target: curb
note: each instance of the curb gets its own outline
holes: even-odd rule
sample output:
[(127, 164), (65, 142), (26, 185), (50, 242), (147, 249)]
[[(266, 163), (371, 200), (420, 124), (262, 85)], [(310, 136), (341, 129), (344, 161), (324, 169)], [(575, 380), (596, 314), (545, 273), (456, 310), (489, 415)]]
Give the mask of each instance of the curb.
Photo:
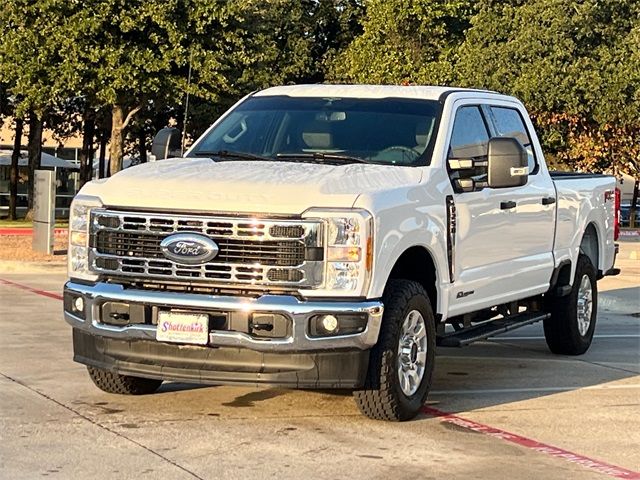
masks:
[[(27, 227), (13, 227), (11, 228), (0, 228), (0, 236), (6, 235), (25, 236), (31, 236), (33, 233), (33, 228)], [(54, 236), (63, 236), (68, 234), (68, 228), (54, 228)]]

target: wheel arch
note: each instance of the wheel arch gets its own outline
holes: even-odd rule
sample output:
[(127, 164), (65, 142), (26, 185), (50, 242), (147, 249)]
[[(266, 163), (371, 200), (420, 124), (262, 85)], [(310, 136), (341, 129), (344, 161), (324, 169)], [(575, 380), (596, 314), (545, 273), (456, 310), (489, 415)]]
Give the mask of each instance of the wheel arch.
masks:
[(598, 231), (594, 222), (590, 222), (586, 227), (580, 244), (580, 252), (588, 257), (596, 270), (597, 271), (599, 267), (600, 247)]
[(439, 298), (437, 285), (438, 283), (438, 276), (437, 265), (431, 252), (424, 246), (415, 245), (406, 249), (399, 255), (390, 271), (385, 283), (392, 279), (403, 279), (416, 281), (422, 285), (426, 291), (433, 308), (434, 312), (438, 311), (438, 302)]

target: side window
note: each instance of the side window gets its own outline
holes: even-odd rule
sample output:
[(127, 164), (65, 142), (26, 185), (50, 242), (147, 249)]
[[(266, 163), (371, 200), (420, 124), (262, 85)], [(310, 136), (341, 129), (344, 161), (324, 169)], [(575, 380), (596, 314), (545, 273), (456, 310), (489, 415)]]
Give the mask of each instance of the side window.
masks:
[(490, 106), (491, 111), (498, 136), (505, 136), (517, 138), (522, 143), (526, 150), (528, 155), (528, 165), (530, 174), (535, 173), (537, 165), (531, 139), (521, 116), (518, 110), (512, 108), (504, 107)]
[(455, 116), (452, 135), (450, 145), (450, 158), (476, 158), (488, 155), (488, 147), (489, 135), (479, 107), (475, 106), (466, 106), (458, 109)]
[[(458, 109), (455, 116), (449, 149), (449, 174), (455, 191), (459, 193), (477, 190), (486, 186), (487, 176), (486, 164), (488, 152), (489, 133), (479, 106), (465, 106)], [(472, 162), (469, 166), (463, 166), (457, 161)]]

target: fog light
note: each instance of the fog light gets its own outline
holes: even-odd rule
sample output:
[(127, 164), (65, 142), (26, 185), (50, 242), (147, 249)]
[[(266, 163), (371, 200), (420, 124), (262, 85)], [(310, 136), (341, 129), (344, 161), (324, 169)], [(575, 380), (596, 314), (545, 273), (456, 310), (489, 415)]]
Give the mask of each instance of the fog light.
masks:
[(84, 310), (84, 301), (82, 297), (76, 297), (73, 303), (74, 310), (78, 312), (83, 312)]
[(321, 320), (322, 326), (327, 333), (331, 333), (335, 332), (338, 328), (338, 320), (335, 316), (331, 315), (324, 315)]
[(366, 328), (367, 322), (367, 314), (326, 314), (324, 315), (316, 315), (310, 319), (309, 332), (311, 337), (333, 336), (354, 334), (363, 332)]

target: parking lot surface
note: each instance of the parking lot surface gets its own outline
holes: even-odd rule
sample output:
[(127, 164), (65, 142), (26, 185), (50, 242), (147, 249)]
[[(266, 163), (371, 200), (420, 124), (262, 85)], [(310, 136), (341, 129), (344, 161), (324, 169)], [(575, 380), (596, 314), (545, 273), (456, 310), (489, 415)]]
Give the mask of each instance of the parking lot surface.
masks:
[(383, 423), (360, 416), (348, 392), (323, 392), (233, 387), (207, 387), (167, 382), (155, 396), (129, 397), (105, 394), (92, 385), (83, 366), (72, 362), (70, 328), (62, 320), (60, 295), (65, 276), (59, 273), (0, 273), (0, 479), (77, 478), (252, 479), (344, 478), (359, 479), (575, 479), (640, 478), (640, 262), (636, 253), (640, 244), (624, 243), (618, 263), (623, 274), (599, 281), (600, 301), (595, 341), (588, 353), (579, 357), (554, 356), (547, 350), (540, 323), (461, 349), (438, 349), (434, 385), (423, 415), (408, 423)]

